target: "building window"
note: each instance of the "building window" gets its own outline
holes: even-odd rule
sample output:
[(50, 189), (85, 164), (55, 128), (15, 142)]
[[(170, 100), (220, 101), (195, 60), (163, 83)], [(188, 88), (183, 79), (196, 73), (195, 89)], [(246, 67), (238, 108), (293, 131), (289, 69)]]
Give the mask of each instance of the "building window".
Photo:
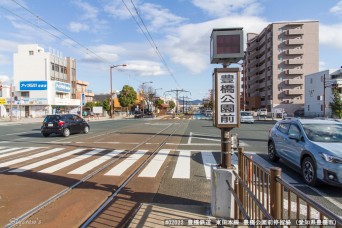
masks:
[(51, 69), (53, 72), (55, 68), (54, 67), (54, 63), (51, 63)]
[(29, 92), (21, 92), (21, 96), (24, 97), (29, 97)]
[(32, 51), (29, 51), (29, 55), (34, 55), (34, 51), (30, 50)]
[(310, 105), (308, 105), (307, 108), (308, 111), (310, 111)]
[(323, 105), (321, 105), (321, 111), (323, 111)]

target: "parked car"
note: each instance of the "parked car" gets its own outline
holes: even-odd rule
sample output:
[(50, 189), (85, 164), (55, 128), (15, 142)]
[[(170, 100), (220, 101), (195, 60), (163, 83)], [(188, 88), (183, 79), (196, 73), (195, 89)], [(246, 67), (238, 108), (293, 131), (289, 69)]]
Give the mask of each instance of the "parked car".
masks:
[(90, 128), (88, 124), (84, 119), (77, 115), (73, 114), (61, 114), (57, 115), (47, 115), (43, 121), (41, 128), (41, 133), (44, 137), (48, 137), (52, 134), (64, 135), (62, 136), (67, 137), (71, 134), (76, 133), (80, 133), (82, 132), (86, 134), (89, 132)]
[(245, 111), (241, 111), (240, 114), (240, 123), (254, 123), (254, 118), (251, 112)]
[(268, 149), (268, 159), (276, 163), (280, 158), (289, 163), (297, 170), (300, 170), (304, 180), (309, 185), (315, 186), (323, 182), (328, 184), (342, 187), (342, 123), (329, 120), (307, 119), (292, 118), (292, 119), (278, 121), (269, 132)]
[(267, 116), (267, 109), (266, 108), (262, 108), (257, 110), (257, 115), (260, 116)]
[(144, 115), (143, 114), (141, 111), (135, 111), (134, 118), (143, 118)]

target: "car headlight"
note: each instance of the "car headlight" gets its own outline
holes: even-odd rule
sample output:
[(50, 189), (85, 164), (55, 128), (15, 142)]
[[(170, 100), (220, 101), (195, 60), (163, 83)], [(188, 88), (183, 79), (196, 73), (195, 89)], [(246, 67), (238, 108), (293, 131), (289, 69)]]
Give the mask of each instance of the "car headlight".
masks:
[(324, 160), (328, 162), (342, 164), (342, 158), (341, 158), (334, 156), (323, 153), (321, 153), (321, 156)]

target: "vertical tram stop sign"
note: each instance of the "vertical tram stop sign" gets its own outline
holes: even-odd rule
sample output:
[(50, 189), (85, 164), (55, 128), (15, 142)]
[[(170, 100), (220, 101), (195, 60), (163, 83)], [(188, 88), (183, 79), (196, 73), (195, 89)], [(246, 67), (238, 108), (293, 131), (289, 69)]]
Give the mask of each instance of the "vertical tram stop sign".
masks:
[(232, 194), (227, 194), (227, 183), (233, 187), (234, 180), (231, 151), (232, 149), (231, 135), (230, 133), (233, 128), (240, 127), (240, 68), (229, 68), (229, 64), (237, 63), (244, 58), (243, 43), (243, 28), (223, 28), (221, 29), (213, 29), (210, 39), (210, 56), (211, 64), (222, 64), (223, 68), (215, 68), (212, 74), (213, 84), (213, 90), (212, 97), (214, 109), (213, 121), (213, 125), (221, 130), (221, 162), (219, 167), (212, 166), (211, 173), (211, 209), (212, 215), (221, 218), (233, 218), (234, 214), (234, 202)]
[(210, 56), (212, 64), (222, 64), (224, 68), (215, 68), (213, 74), (213, 102), (215, 114), (213, 118), (213, 125), (221, 130), (221, 144), (222, 151), (221, 162), (221, 166), (225, 168), (231, 168), (231, 142), (230, 131), (236, 127), (240, 127), (240, 68), (228, 68), (227, 66), (230, 64), (239, 62), (244, 57), (243, 44), (243, 28), (225, 28), (223, 29), (213, 29), (210, 40)]

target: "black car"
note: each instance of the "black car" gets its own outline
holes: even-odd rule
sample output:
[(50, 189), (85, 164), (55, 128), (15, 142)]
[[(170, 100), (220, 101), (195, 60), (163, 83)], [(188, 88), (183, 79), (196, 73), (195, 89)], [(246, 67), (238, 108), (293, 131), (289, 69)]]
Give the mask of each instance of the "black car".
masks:
[(144, 116), (142, 112), (140, 111), (135, 111), (134, 117), (137, 118), (143, 118)]
[(47, 137), (52, 134), (54, 133), (55, 134), (62, 135), (67, 138), (70, 134), (74, 133), (78, 133), (82, 132), (86, 134), (88, 133), (90, 128), (87, 122), (82, 118), (77, 115), (71, 114), (62, 114), (58, 115), (47, 115), (44, 120), (41, 128), (41, 132), (43, 136)]

